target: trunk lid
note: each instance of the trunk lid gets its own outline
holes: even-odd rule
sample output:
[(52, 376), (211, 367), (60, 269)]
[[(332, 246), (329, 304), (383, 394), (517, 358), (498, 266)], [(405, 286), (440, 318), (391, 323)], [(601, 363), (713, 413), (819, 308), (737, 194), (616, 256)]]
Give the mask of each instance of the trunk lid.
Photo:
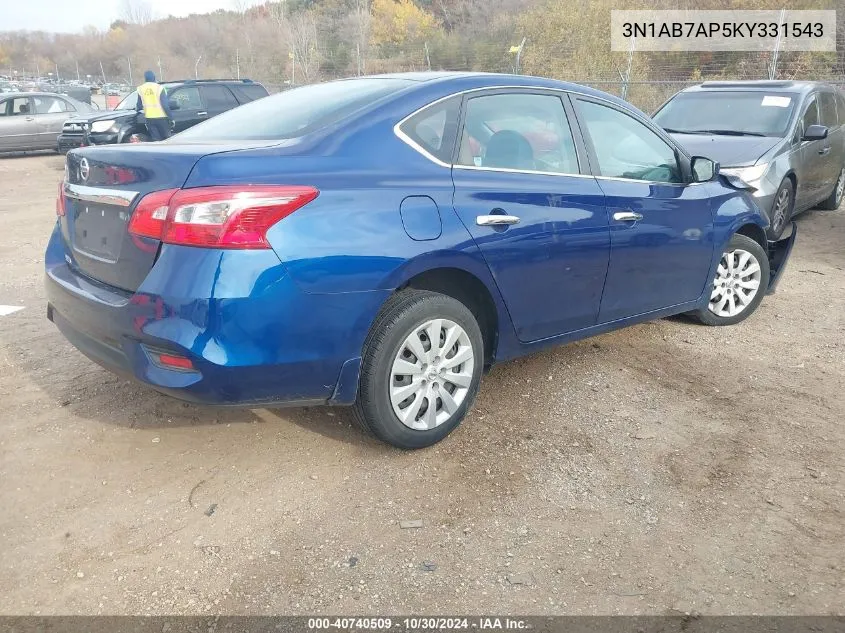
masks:
[(74, 150), (67, 155), (65, 183), (63, 187), (65, 198), (65, 215), (60, 218), (63, 236), (67, 247), (69, 264), (86, 276), (114, 287), (133, 292), (138, 289), (154, 264), (160, 247), (159, 240), (131, 235), (127, 230), (131, 216), (141, 197), (154, 191), (181, 188), (199, 159), (210, 154), (238, 151), (267, 145), (268, 143), (244, 144), (179, 144), (168, 142), (164, 143), (91, 147)]

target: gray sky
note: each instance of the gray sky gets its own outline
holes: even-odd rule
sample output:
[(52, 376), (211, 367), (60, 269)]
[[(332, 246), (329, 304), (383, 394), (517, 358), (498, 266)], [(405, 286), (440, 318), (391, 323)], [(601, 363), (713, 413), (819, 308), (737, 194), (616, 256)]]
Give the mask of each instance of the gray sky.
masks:
[[(0, 0), (0, 31), (11, 30), (40, 30), (62, 32), (77, 32), (87, 25), (91, 25), (101, 29), (107, 29), (110, 23), (121, 16), (121, 0)], [(148, 0), (152, 8), (153, 16), (158, 18), (170, 15), (183, 16), (193, 13), (208, 13), (221, 8), (233, 9), (235, 5), (233, 0)]]

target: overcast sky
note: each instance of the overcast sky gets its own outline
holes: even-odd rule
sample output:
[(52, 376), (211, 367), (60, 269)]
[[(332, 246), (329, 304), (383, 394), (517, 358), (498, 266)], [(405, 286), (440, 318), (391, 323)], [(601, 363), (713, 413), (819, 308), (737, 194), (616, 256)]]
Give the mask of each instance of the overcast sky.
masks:
[[(122, 0), (0, 0), (0, 31), (11, 30), (40, 30), (62, 32), (77, 32), (87, 25), (92, 25), (100, 29), (106, 29), (112, 21), (121, 17)], [(193, 13), (208, 13), (221, 8), (232, 9), (236, 6), (233, 0), (148, 0), (151, 5), (154, 17), (183, 16)]]

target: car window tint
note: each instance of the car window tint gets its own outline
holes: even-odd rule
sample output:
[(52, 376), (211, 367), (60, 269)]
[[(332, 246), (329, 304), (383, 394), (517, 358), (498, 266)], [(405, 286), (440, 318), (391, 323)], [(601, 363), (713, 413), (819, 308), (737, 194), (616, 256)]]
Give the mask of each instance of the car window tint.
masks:
[(212, 85), (200, 86), (203, 101), (208, 109), (216, 111), (223, 111), (231, 109), (239, 105), (237, 101), (230, 91), (225, 86)]
[(62, 98), (54, 97), (37, 96), (33, 98), (35, 106), (35, 114), (49, 114), (67, 112), (67, 107), (66, 103)]
[(404, 134), (428, 153), (443, 162), (450, 162), (456, 134), (457, 122), (461, 99), (457, 97), (434, 104), (423, 109), (405, 121), (400, 128)]
[(579, 117), (586, 126), (596, 155), (601, 176), (657, 182), (679, 183), (683, 180), (674, 149), (644, 124), (632, 117), (613, 108), (587, 101), (578, 100)]
[(834, 127), (838, 125), (835, 98), (833, 93), (824, 92), (820, 94), (819, 103), (821, 124), (830, 127)]
[(203, 107), (197, 87), (183, 87), (173, 90), (172, 93), (168, 90), (168, 98), (178, 104), (180, 110), (199, 110)]
[(473, 98), (468, 101), (457, 164), (469, 166), (573, 174), (579, 173), (576, 151), (571, 131), (560, 98), (552, 95), (522, 94), (500, 94)]

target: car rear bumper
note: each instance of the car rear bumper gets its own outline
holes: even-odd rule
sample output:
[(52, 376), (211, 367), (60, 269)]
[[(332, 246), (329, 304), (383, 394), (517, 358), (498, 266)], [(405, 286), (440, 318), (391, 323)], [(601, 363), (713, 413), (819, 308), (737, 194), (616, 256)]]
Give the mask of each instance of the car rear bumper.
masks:
[[(356, 395), (360, 351), (368, 329), (383, 300), (382, 293), (347, 293), (331, 295), (313, 295), (301, 292), (279, 264), (268, 267), (273, 251), (220, 253), (206, 249), (172, 247), (164, 253), (137, 292), (128, 292), (102, 284), (79, 273), (68, 261), (60, 232), (53, 232), (46, 259), (47, 316), (73, 345), (94, 361), (117, 374), (140, 380), (156, 389), (180, 399), (204, 404), (250, 406), (273, 405), (352, 404)], [(162, 367), (156, 360), (156, 350), (188, 358), (194, 367), (188, 371)], [(203, 281), (213, 279), (209, 293)], [(203, 261), (212, 268), (198, 266)]]

